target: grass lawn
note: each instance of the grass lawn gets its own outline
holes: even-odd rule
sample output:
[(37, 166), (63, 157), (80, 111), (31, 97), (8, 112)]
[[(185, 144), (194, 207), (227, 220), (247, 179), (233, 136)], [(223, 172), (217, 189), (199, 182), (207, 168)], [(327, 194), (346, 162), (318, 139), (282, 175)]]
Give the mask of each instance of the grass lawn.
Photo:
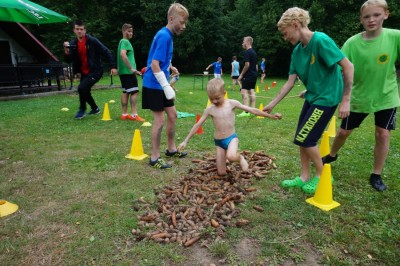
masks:
[[(132, 209), (133, 202), (141, 197), (149, 201), (156, 199), (152, 188), (169, 184), (193, 167), (192, 159), (208, 154), (214, 154), (213, 127), (210, 120), (203, 125), (204, 134), (194, 136), (187, 146), (188, 158), (174, 160), (173, 170), (163, 171), (150, 168), (147, 159), (137, 161), (124, 158), (130, 151), (134, 129), (140, 129), (144, 152), (151, 154), (150, 127), (142, 127), (141, 123), (118, 120), (121, 112), (119, 87), (92, 91), (101, 109), (108, 103), (112, 121), (101, 121), (102, 115), (88, 116), (81, 120), (73, 119), (78, 106), (77, 93), (0, 102), (0, 198), (18, 204), (19, 210), (14, 214), (0, 218), (0, 265), (211, 265), (268, 265), (319, 264), (342, 265), (398, 265), (400, 256), (400, 130), (392, 131), (390, 150), (384, 171), (384, 181), (389, 189), (381, 194), (372, 189), (368, 183), (373, 161), (374, 134), (373, 117), (368, 117), (359, 130), (355, 131), (341, 151), (339, 159), (332, 166), (334, 200), (342, 204), (338, 208), (325, 212), (305, 202), (308, 197), (299, 189), (286, 190), (279, 185), (283, 180), (300, 174), (299, 152), (292, 140), (302, 102), (299, 98), (286, 98), (273, 111), (282, 113), (283, 120), (236, 118), (236, 128), (240, 141), (240, 150), (256, 151), (261, 150), (276, 157), (277, 168), (264, 179), (255, 182), (257, 190), (240, 205), (241, 217), (252, 222), (244, 228), (229, 227), (225, 236), (207, 247), (200, 247), (199, 242), (193, 247), (185, 248), (176, 244), (161, 244), (146, 241), (136, 242), (130, 230), (137, 227), (139, 213)], [(178, 111), (200, 115), (207, 104), (207, 97), (198, 80), (194, 89), (192, 76), (182, 76), (176, 85), (178, 89), (176, 107)], [(195, 121), (195, 116), (177, 120), (176, 137), (177, 145), (185, 138)], [(277, 79), (277, 88), (266, 91), (265, 84), (258, 83), (261, 92), (257, 94), (257, 108), (261, 103), (265, 106), (285, 80)], [(231, 91), (229, 77), (224, 75), (229, 98), (241, 99), (238, 91)], [(151, 112), (142, 110), (139, 97), (139, 114), (152, 123)], [(298, 94), (305, 87), (295, 86), (289, 96)], [(166, 150), (166, 137), (164, 128), (161, 147)], [(265, 211), (261, 213), (254, 210), (253, 205), (260, 205)], [(110, 80), (106, 78), (98, 84), (110, 85)], [(209, 238), (217, 238), (210, 227)], [(266, 83), (271, 87), (273, 79), (266, 79)], [(118, 85), (120, 80), (114, 77), (113, 84)], [(70, 111), (61, 111), (65, 106)]]

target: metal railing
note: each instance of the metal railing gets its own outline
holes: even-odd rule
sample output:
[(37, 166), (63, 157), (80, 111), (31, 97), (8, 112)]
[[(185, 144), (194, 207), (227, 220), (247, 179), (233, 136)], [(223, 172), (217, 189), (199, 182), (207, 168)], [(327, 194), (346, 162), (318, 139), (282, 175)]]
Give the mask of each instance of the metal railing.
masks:
[(28, 64), (8, 65), (0, 64), (0, 94), (24, 94), (28, 92), (50, 89), (54, 88), (59, 90), (66, 89), (66, 79), (69, 79), (70, 73), (68, 64), (56, 63), (51, 64)]

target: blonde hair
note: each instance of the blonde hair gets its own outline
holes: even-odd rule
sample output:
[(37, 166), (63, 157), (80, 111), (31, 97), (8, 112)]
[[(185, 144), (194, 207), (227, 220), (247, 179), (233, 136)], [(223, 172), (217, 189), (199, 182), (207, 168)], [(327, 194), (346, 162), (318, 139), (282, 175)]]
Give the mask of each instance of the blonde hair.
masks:
[(248, 36), (244, 37), (245, 42), (248, 42), (251, 46), (253, 43), (253, 38), (251, 36)]
[(133, 28), (134, 27), (130, 24), (124, 23), (126, 24), (123, 24), (122, 28), (122, 32), (126, 31), (125, 30)]
[(361, 6), (360, 10), (360, 14), (361, 14), (364, 8), (367, 7), (371, 6), (380, 7), (384, 9), (384, 11), (388, 11), (388, 5), (386, 1), (384, 0), (368, 0)]
[(171, 5), (168, 11), (168, 19), (170, 16), (174, 16), (179, 15), (183, 17), (184, 18), (188, 19), (189, 17), (189, 13), (186, 7), (185, 8), (182, 4), (178, 3), (174, 2), (176, 3), (171, 4)]
[(224, 82), (222, 79), (218, 78), (212, 78), (207, 84), (207, 94), (210, 95), (217, 93), (225, 94)]
[(294, 21), (298, 21), (301, 25), (303, 27), (307, 27), (310, 22), (310, 19), (309, 12), (303, 9), (297, 7), (293, 7), (286, 10), (282, 15), (280, 19), (277, 24), (278, 28), (280, 31), (285, 28), (292, 25)]

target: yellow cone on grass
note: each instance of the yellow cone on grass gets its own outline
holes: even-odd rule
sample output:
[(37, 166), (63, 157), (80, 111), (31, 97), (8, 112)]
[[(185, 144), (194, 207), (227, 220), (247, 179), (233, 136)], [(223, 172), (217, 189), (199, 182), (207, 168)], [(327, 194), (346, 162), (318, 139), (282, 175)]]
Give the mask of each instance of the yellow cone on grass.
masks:
[(328, 130), (327, 130), (329, 134), (329, 137), (335, 137), (336, 135), (336, 116), (333, 116), (331, 119), (330, 124), (329, 122)]
[(335, 208), (341, 205), (337, 202), (333, 200), (332, 181), (331, 168), (330, 164), (324, 164), (324, 167), (314, 196), (311, 198), (306, 199), (306, 202), (321, 209), (325, 211), (329, 211), (334, 208)]
[(258, 84), (256, 87), (256, 91), (254, 92), (259, 93), (260, 92)]
[(330, 152), (329, 138), (329, 134), (328, 131), (324, 131), (320, 145), (319, 149), (320, 153), (320, 156), (323, 157), (329, 154)]
[[(259, 110), (263, 111), (263, 107), (264, 108), (262, 103), (260, 103), (259, 108)], [(261, 116), (257, 116), (257, 118), (266, 118), (262, 116)]]
[(18, 205), (11, 203), (5, 200), (0, 200), (0, 217), (3, 217), (11, 214), (17, 211), (18, 209)]
[(209, 98), (208, 99), (208, 100), (206, 108), (210, 106), (211, 104), (211, 102)]
[(227, 99), (228, 97), (228, 93), (229, 92), (225, 91), (224, 99)]
[(109, 107), (108, 108), (108, 103), (105, 103), (105, 104), (103, 112), (103, 116), (101, 120), (106, 121), (112, 120), (110, 116)]
[(141, 136), (140, 131), (139, 129), (135, 129), (130, 153), (125, 156), (125, 158), (136, 160), (142, 160), (147, 157), (148, 157), (148, 155), (144, 153)]

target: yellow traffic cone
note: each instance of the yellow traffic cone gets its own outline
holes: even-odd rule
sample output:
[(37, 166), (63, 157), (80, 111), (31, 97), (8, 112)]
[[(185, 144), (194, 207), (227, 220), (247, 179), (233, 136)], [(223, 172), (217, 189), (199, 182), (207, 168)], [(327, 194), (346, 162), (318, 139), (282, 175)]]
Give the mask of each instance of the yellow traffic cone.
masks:
[(149, 156), (145, 154), (144, 153), (143, 148), (140, 131), (139, 129), (135, 129), (134, 134), (134, 136), (132, 142), (131, 150), (129, 154), (124, 157), (126, 158), (136, 160), (142, 160), (147, 157)]
[(103, 116), (101, 120), (106, 121), (113, 120), (110, 117), (109, 106), (108, 108), (108, 103), (105, 103), (103, 114)]
[(324, 164), (324, 167), (317, 187), (314, 197), (306, 199), (306, 202), (319, 208), (325, 211), (328, 211), (339, 206), (341, 204), (333, 200), (332, 183), (331, 171), (331, 167), (330, 164)]
[(333, 116), (331, 119), (330, 124), (329, 122), (328, 130), (327, 130), (329, 134), (329, 137), (335, 137), (336, 135), (336, 116)]
[(256, 89), (256, 93), (257, 93), (261, 92), (259, 90), (259, 86), (257, 84)]
[[(259, 110), (263, 111), (263, 107), (264, 109), (262, 102), (259, 106)], [(266, 118), (262, 116), (261, 116), (257, 116), (257, 118)]]
[(209, 97), (208, 100), (206, 108), (210, 106), (211, 104), (210, 99), (209, 101)]
[(224, 99), (228, 99), (228, 92), (226, 90), (224, 97)]
[(17, 211), (18, 210), (18, 206), (15, 204), (9, 202), (5, 200), (0, 200), (0, 217), (3, 217), (11, 214)]
[(330, 152), (329, 137), (329, 133), (326, 131), (324, 131), (320, 145), (319, 149), (320, 153), (320, 156), (323, 157), (329, 154)]

